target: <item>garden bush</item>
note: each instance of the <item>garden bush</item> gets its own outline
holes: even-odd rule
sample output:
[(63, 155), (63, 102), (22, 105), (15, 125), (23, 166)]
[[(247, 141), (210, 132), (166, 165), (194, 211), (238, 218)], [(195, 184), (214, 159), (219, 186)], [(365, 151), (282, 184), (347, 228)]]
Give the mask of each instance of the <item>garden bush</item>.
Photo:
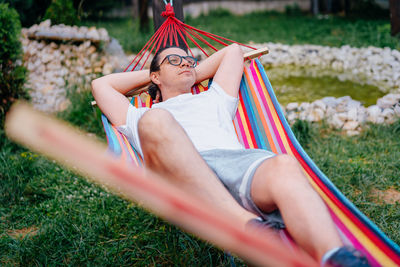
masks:
[(123, 0), (84, 0), (86, 1), (78, 0), (74, 0), (74, 6), (77, 8), (80, 19), (91, 19), (95, 20), (105, 18), (108, 12), (109, 12), (115, 8), (120, 8), (124, 6), (129, 3), (129, 1)]
[(0, 126), (3, 125), (5, 113), (6, 113), (14, 101), (21, 98), (28, 99), (28, 94), (24, 86), (26, 74), (26, 70), (21, 63), (21, 57), (22, 51), (19, 39), (21, 28), (18, 13), (13, 9), (8, 7), (8, 4), (0, 4), (0, 84)]
[(28, 27), (36, 23), (39, 23), (43, 18), (45, 12), (47, 8), (50, 4), (52, 0), (0, 0), (0, 3), (8, 3), (10, 8), (14, 8), (18, 12), (22, 26), (24, 27)]
[(56, 24), (75, 25), (78, 23), (78, 19), (77, 12), (73, 5), (73, 1), (71, 0), (53, 0), (50, 5), (47, 9), (45, 15), (44, 14), (44, 19), (49, 19), (51, 20), (53, 25)]

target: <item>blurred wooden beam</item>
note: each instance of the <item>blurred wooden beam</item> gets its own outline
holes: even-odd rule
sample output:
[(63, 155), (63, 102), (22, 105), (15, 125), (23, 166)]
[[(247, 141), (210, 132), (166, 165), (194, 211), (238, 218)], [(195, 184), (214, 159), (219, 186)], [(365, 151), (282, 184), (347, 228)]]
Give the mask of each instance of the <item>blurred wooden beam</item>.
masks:
[(265, 48), (262, 48), (245, 53), (243, 57), (245, 58), (243, 59), (252, 59), (269, 53), (269, 51), (268, 47), (263, 47)]
[(5, 130), (9, 137), (33, 150), (44, 154), (57, 160), (77, 172), (104, 186), (118, 194), (145, 207), (157, 215), (204, 239), (216, 245), (240, 256), (254, 266), (287, 266), (308, 267), (319, 266), (312, 258), (301, 250), (288, 247), (280, 240), (278, 235), (273, 234), (267, 229), (250, 228), (245, 230), (239, 219), (228, 211), (192, 193), (184, 191), (178, 186), (168, 182), (167, 178), (154, 173), (150, 170), (138, 167), (119, 159), (106, 152), (105, 146), (79, 132), (62, 122), (41, 113), (24, 103), (18, 103), (11, 108), (6, 119)]

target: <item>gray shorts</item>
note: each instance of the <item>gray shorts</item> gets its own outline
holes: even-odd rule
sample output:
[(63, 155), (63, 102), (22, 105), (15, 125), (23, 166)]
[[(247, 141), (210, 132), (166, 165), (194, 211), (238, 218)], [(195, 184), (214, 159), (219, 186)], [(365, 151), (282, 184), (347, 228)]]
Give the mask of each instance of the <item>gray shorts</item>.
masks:
[(251, 185), (255, 172), (262, 162), (265, 160), (275, 156), (274, 152), (260, 149), (240, 149), (236, 150), (222, 149), (214, 149), (212, 150), (202, 151), (200, 154), (207, 164), (215, 173), (231, 194), (238, 202), (244, 208), (271, 222), (274, 227), (281, 228), (283, 227), (283, 221), (278, 210), (268, 214), (261, 211), (255, 204), (251, 197)]

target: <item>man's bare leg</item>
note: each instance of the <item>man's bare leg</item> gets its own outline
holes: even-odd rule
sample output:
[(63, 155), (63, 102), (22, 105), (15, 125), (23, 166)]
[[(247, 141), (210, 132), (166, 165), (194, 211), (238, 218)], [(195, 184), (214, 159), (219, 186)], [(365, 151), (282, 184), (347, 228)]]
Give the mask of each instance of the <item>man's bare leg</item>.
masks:
[(168, 111), (161, 109), (152, 109), (145, 113), (139, 122), (139, 136), (146, 166), (157, 173), (167, 177), (172, 182), (187, 191), (198, 195), (203, 198), (237, 216), (243, 226), (251, 219), (257, 217), (243, 208), (242, 208), (230, 194), (220, 181), (212, 170), (208, 166), (197, 151), (183, 129)]
[(324, 254), (329, 250), (343, 245), (337, 231), (325, 205), (322, 200), (307, 180), (295, 158), (288, 155), (279, 155), (263, 162), (255, 173), (251, 188), (252, 199), (259, 208), (265, 212), (269, 212), (279, 207), (279, 209), (289, 232), (297, 243), (311, 255), (320, 260)]

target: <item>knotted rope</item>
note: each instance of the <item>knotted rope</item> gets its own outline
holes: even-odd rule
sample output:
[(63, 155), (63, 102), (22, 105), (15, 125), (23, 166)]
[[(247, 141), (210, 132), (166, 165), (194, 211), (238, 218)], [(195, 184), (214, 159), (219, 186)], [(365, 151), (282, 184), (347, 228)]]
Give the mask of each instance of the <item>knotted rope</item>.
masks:
[(165, 47), (168, 43), (169, 47), (174, 45), (179, 46), (178, 36), (181, 39), (191, 55), (194, 56), (194, 55), (186, 39), (186, 38), (194, 45), (202, 51), (207, 57), (209, 56), (199, 43), (201, 43), (215, 51), (219, 50), (210, 42), (214, 42), (227, 47), (229, 44), (236, 43), (242, 46), (255, 50), (256, 48), (207, 32), (188, 25), (177, 19), (173, 7), (173, 2), (172, 0), (168, 3), (164, 0), (165, 5), (165, 11), (161, 12), (161, 16), (167, 18), (164, 22), (148, 41), (124, 71), (127, 71), (133, 64), (132, 72), (141, 63), (140, 69), (143, 69), (148, 59), (153, 52), (156, 53), (161, 47)]

